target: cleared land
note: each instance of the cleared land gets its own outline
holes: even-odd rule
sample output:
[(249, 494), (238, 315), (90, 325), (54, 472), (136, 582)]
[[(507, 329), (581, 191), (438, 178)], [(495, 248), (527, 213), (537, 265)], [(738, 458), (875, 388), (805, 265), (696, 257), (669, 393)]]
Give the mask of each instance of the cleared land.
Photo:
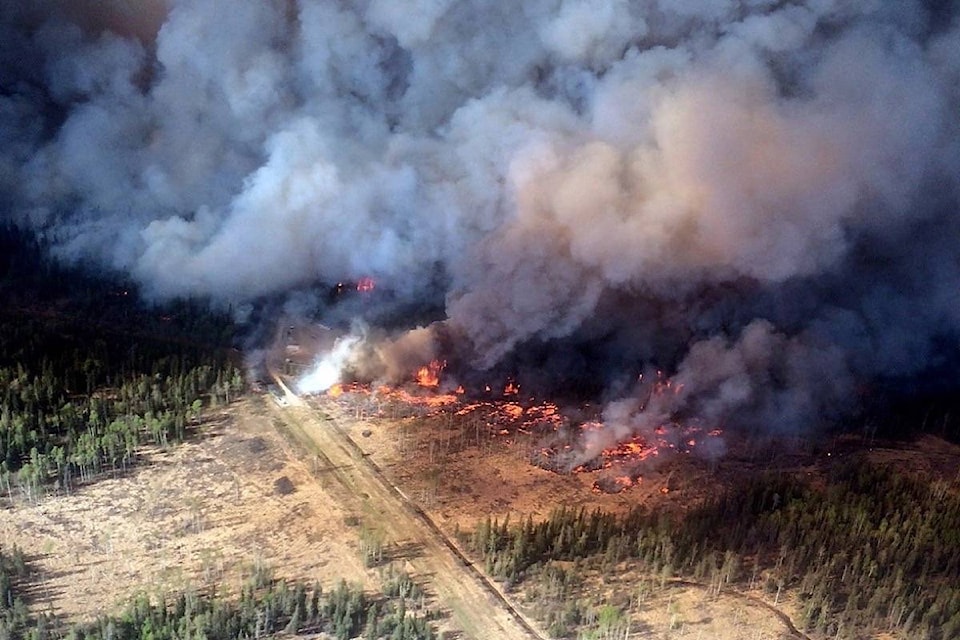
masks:
[(0, 524), (0, 543), (24, 549), (35, 571), (31, 592), (32, 606), (70, 621), (90, 620), (101, 614), (116, 613), (136, 594), (143, 592), (158, 596), (186, 590), (234, 592), (257, 571), (292, 580), (318, 581), (328, 586), (343, 578), (375, 591), (379, 585), (379, 569), (364, 566), (362, 547), (372, 536), (383, 549), (383, 564), (394, 563), (427, 588), (430, 606), (449, 614), (438, 626), (457, 638), (525, 640), (539, 636), (521, 622), (424, 520), (313, 410), (298, 406), (278, 407), (271, 399), (254, 397), (243, 400), (212, 418), (194, 441), (169, 449), (144, 451), (142, 464), (124, 476), (103, 478), (68, 495), (50, 496), (38, 502), (5, 504)]
[(342, 578), (373, 588), (378, 584), (376, 573), (363, 568), (356, 527), (345, 525), (349, 512), (323, 489), (324, 481), (277, 432), (274, 414), (260, 397), (241, 400), (209, 420), (197, 439), (167, 451), (146, 451), (144, 463), (125, 476), (100, 480), (69, 495), (48, 497), (35, 504), (6, 505), (0, 513), (0, 543), (23, 547), (37, 573), (32, 594), (34, 609), (58, 614), (69, 620), (88, 620), (102, 613), (114, 613), (137, 592), (156, 594), (174, 593), (184, 589), (234, 591), (255, 571), (266, 571), (279, 578), (317, 580), (327, 586)]
[(356, 504), (362, 507), (361, 517), (383, 543), (386, 553), (395, 559), (403, 557), (407, 569), (415, 579), (419, 578), (426, 582), (440, 604), (450, 612), (453, 626), (462, 631), (467, 638), (483, 639), (525, 640), (542, 636), (528, 621), (522, 619), (483, 579), (430, 523), (422, 514), (417, 512), (403, 494), (394, 489), (362, 455), (332, 420), (291, 398), (288, 406), (277, 410), (286, 420), (288, 430), (316, 455), (318, 465), (334, 474), (340, 486), (334, 492), (344, 504)]

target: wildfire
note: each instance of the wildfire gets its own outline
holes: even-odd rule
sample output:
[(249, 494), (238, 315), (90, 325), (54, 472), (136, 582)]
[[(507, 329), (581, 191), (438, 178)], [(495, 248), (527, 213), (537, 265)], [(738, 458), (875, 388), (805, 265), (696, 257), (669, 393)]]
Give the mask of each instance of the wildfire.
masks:
[[(514, 380), (507, 381), (499, 398), (489, 385), (475, 388), (471, 394), (462, 385), (447, 393), (440, 392), (441, 374), (448, 363), (438, 359), (418, 368), (408, 385), (375, 387), (355, 382), (333, 384), (325, 394), (343, 406), (349, 406), (360, 415), (376, 415), (399, 419), (447, 416), (447, 420), (457, 417), (466, 419), (479, 444), (481, 436), (498, 442), (504, 447), (527, 446), (529, 463), (557, 473), (593, 474), (593, 492), (613, 494), (629, 490), (641, 482), (641, 473), (650, 469), (646, 462), (669, 455), (688, 454), (698, 446), (710, 447), (709, 441), (722, 435), (722, 429), (667, 422), (618, 442), (607, 440), (615, 432), (599, 418), (599, 409), (584, 404), (576, 412), (581, 418), (571, 425), (572, 418), (552, 402), (537, 403), (531, 398), (520, 398), (520, 385)], [(653, 393), (677, 393), (680, 387), (667, 380), (658, 379)], [(667, 494), (669, 487), (654, 485), (655, 489)], [(607, 443), (601, 450), (595, 443)]]
[(356, 288), (358, 292), (364, 293), (372, 291), (375, 289), (375, 281), (370, 277), (362, 277), (357, 281)]
[(415, 377), (417, 384), (422, 387), (429, 388), (435, 388), (439, 386), (440, 382), (439, 376), (446, 364), (446, 361), (432, 360), (429, 364), (419, 368)]
[(501, 406), (501, 410), (505, 416), (514, 421), (518, 420), (523, 415), (524, 411), (523, 407), (516, 403), (506, 403)]
[(591, 490), (593, 493), (600, 494), (604, 493), (609, 494), (613, 494), (620, 493), (627, 490), (641, 482), (642, 478), (639, 476), (623, 475), (621, 476), (605, 477), (597, 479), (593, 484)]
[(603, 461), (603, 468), (609, 468), (615, 461), (642, 461), (651, 457), (659, 455), (659, 448), (655, 446), (649, 446), (643, 438), (636, 437), (628, 441), (618, 444), (617, 446), (604, 449), (602, 453)]
[(327, 389), (326, 392), (327, 397), (334, 398), (338, 398), (346, 394), (352, 394), (363, 393), (368, 390), (362, 385), (355, 382), (349, 383), (338, 383), (334, 384)]

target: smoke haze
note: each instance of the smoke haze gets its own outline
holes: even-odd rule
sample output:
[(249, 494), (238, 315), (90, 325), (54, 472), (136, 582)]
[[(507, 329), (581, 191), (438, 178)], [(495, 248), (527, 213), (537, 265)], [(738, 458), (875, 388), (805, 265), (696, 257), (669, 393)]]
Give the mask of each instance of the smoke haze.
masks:
[[(957, 181), (960, 176), (960, 31), (953, 2), (749, 0), (533, 0), (526, 2), (281, 0), (244, 3), (197, 0), (143, 3), (72, 3), (0, 0), (0, 204), (4, 216), (47, 237), (65, 260), (88, 260), (132, 274), (149, 297), (202, 296), (231, 305), (372, 277), (395, 305), (440, 305), (443, 325), (395, 341), (406, 354), (435, 350), (433, 331), (455, 341), (464, 361), (481, 370), (512, 362), (550, 379), (597, 374), (617, 402), (608, 412), (616, 431), (677, 417), (789, 431), (833, 419), (857, 407), (859, 389), (881, 378), (919, 379), (956, 358), (960, 325), (960, 252)], [(668, 396), (647, 398), (633, 385), (640, 370), (663, 367), (682, 389)], [(384, 367), (401, 370), (384, 348)]]

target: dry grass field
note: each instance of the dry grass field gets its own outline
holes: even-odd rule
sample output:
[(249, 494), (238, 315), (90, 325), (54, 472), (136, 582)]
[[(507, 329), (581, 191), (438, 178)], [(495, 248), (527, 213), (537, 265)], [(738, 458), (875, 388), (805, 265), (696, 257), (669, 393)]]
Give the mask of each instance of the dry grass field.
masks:
[(174, 593), (184, 589), (234, 591), (255, 571), (270, 571), (275, 577), (332, 583), (343, 577), (373, 587), (377, 577), (364, 568), (358, 550), (358, 528), (345, 525), (349, 515), (325, 490), (324, 483), (279, 434), (263, 398), (251, 398), (232, 404), (229, 409), (210, 418), (195, 440), (166, 451), (146, 451), (143, 463), (124, 477), (102, 479), (67, 495), (47, 497), (36, 504), (7, 505), (0, 513), (0, 543), (24, 548), (37, 574), (33, 606), (71, 620), (91, 619), (102, 613), (115, 612), (136, 593), (146, 591), (152, 594)]

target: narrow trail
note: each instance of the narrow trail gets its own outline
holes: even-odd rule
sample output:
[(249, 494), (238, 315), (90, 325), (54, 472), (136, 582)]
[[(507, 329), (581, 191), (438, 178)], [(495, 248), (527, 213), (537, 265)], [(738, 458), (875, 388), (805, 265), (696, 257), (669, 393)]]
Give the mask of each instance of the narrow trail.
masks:
[[(721, 589), (720, 593), (745, 600), (753, 604), (761, 607), (769, 611), (780, 620), (782, 624), (786, 627), (790, 634), (798, 640), (813, 640), (797, 628), (790, 617), (782, 610), (758, 597), (733, 589)], [(667, 584), (671, 585), (702, 589), (706, 590), (714, 588), (709, 585), (699, 582), (681, 579), (671, 579), (666, 581)]]
[(400, 557), (416, 575), (426, 576), (440, 604), (449, 611), (455, 624), (467, 638), (475, 640), (545, 640), (543, 636), (464, 555), (453, 540), (446, 536), (424, 512), (386, 479), (383, 473), (333, 421), (320, 415), (277, 380), (285, 395), (285, 406), (271, 403), (284, 428), (317, 458), (326, 478), (334, 478), (337, 485), (332, 492), (346, 508), (361, 514), (364, 522), (383, 532), (389, 547), (402, 550)]

